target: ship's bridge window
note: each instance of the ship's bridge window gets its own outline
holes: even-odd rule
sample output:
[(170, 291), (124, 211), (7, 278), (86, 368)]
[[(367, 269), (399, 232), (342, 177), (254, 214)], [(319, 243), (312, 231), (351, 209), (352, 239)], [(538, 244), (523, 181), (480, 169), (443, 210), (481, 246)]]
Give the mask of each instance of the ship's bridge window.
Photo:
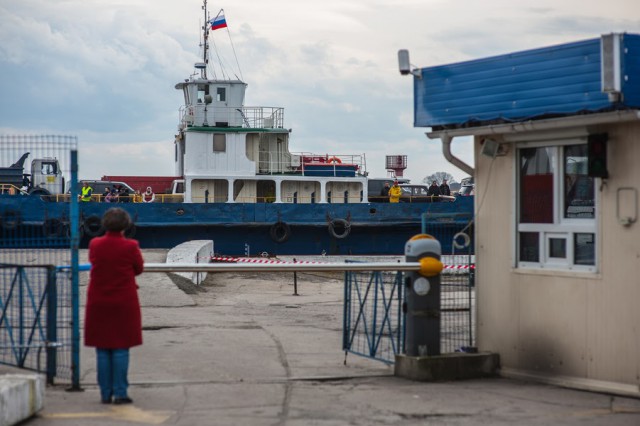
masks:
[(551, 145), (532, 142), (520, 145), (517, 152), (518, 170), (517, 200), (518, 214), (516, 238), (517, 262), (518, 268), (565, 269), (588, 272), (596, 272), (597, 258), (596, 244), (598, 240), (597, 222), (597, 196), (595, 179), (587, 175), (587, 144), (581, 138), (564, 141), (558, 141)]
[(213, 135), (213, 152), (226, 152), (226, 134), (222, 133), (217, 133)]
[(209, 94), (209, 86), (207, 85), (198, 85), (197, 98), (197, 102), (202, 104), (205, 100), (205, 96)]
[(218, 102), (225, 102), (226, 100), (226, 89), (222, 87), (218, 87), (217, 90), (217, 98), (216, 98)]

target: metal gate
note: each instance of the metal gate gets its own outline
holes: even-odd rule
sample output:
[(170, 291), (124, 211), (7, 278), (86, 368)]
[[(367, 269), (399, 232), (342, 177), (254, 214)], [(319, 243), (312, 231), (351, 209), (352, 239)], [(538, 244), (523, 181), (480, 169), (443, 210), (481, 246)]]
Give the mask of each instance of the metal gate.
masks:
[[(405, 316), (403, 311), (404, 297), (404, 274), (400, 272), (345, 272), (345, 279), (343, 338), (343, 350), (347, 353), (352, 353), (389, 363), (394, 363), (396, 354), (404, 353)], [(464, 352), (473, 352), (475, 348), (475, 261), (471, 251), (472, 246), (468, 245), (461, 254), (443, 254), (441, 258), (444, 268), (441, 277), (441, 308), (440, 312), (441, 326), (441, 353)]]
[(350, 352), (359, 355), (379, 360), (386, 363), (394, 363), (395, 354), (403, 352), (404, 344), (404, 322), (402, 312), (403, 295), (402, 272), (345, 272), (343, 338), (343, 347), (346, 363), (346, 354)]
[[(50, 384), (55, 380), (72, 384), (72, 388), (79, 388), (79, 318), (78, 275), (78, 208), (76, 196), (77, 166), (77, 138), (64, 136), (0, 136), (0, 272), (0, 363), (45, 373)], [(48, 195), (47, 182), (60, 181), (71, 183), (72, 194), (64, 202)], [(23, 208), (24, 201), (29, 200), (30, 209)]]

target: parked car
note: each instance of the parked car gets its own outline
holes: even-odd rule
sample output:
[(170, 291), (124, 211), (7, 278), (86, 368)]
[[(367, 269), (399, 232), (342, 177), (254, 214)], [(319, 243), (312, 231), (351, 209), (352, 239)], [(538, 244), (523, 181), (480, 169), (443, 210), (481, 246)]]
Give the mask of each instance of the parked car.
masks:
[(400, 202), (424, 202), (447, 201), (451, 201), (455, 200), (455, 197), (447, 196), (427, 196), (429, 187), (425, 185), (411, 184), (401, 184), (400, 186), (403, 192), (400, 199)]
[(456, 195), (461, 196), (467, 196), (474, 195), (474, 182), (473, 177), (468, 177), (463, 179), (462, 179), (460, 188)]

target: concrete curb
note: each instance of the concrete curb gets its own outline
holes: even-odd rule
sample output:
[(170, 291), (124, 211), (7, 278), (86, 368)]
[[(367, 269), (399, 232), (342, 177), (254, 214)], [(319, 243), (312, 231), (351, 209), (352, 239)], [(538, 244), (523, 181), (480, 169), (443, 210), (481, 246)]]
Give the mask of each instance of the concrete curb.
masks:
[(44, 376), (36, 374), (6, 374), (0, 376), (0, 426), (9, 426), (14, 425), (32, 416), (42, 409), (44, 405), (45, 383)]
[[(209, 263), (210, 259), (213, 254), (213, 240), (195, 240), (183, 243), (171, 249), (167, 254), (166, 263)], [(196, 285), (198, 285), (206, 279), (207, 273), (205, 272), (176, 272), (175, 274), (183, 277), (191, 281)]]

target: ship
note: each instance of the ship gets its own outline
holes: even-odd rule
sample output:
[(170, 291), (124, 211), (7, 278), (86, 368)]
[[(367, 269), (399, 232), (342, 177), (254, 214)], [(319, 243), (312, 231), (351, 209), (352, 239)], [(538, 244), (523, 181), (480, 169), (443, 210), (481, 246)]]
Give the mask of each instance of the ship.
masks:
[[(402, 255), (407, 240), (430, 225), (436, 225), (450, 236), (469, 229), (473, 214), (473, 197), (410, 197), (398, 203), (390, 203), (378, 193), (371, 194), (365, 154), (294, 152), (290, 150), (291, 130), (285, 127), (283, 107), (245, 106), (246, 83), (239, 77), (210, 71), (210, 33), (226, 26), (223, 10), (211, 19), (204, 0), (204, 18), (200, 46), (202, 55), (190, 76), (174, 86), (182, 93), (183, 103), (179, 108), (177, 132), (174, 139), (174, 170), (172, 176), (157, 179), (176, 179), (172, 194), (156, 193), (131, 194), (129, 201), (116, 204), (129, 212), (135, 224), (126, 234), (137, 239), (143, 248), (168, 248), (189, 240), (213, 240), (215, 252), (227, 255), (279, 254), (296, 255)], [(52, 237), (69, 233), (68, 195), (48, 195), (40, 190), (26, 197), (18, 191), (12, 195), (2, 195), (3, 239), (18, 227), (31, 226)], [(81, 244), (102, 233), (100, 218), (114, 204), (102, 202), (99, 194), (93, 194), (93, 202), (81, 202), (79, 208)], [(448, 238), (442, 243), (444, 252), (452, 252), (455, 242)]]

